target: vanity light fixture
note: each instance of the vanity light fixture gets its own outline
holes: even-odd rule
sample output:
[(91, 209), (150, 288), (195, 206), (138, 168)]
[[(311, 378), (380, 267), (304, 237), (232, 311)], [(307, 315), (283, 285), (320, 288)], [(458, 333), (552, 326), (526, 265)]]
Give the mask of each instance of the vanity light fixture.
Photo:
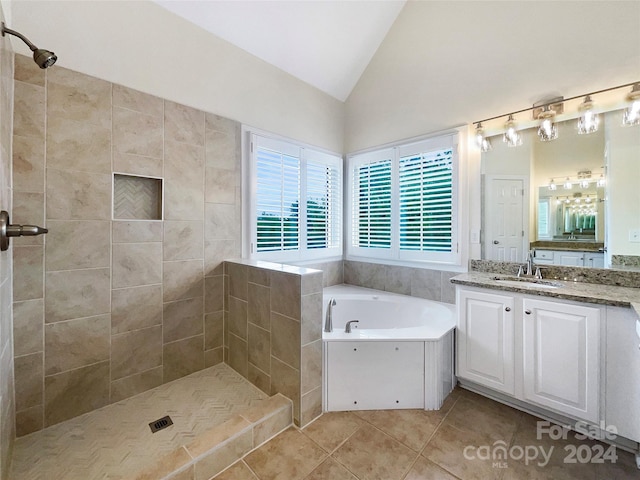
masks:
[(510, 147), (514, 147), (522, 145), (522, 138), (516, 129), (516, 124), (514, 119), (513, 114), (510, 114), (505, 125), (506, 130), (503, 136), (503, 141)]
[(590, 196), (587, 196), (586, 200), (585, 198), (585, 203), (591, 203), (591, 201), (592, 201)]
[(565, 182), (563, 185), (564, 189), (565, 189), (569, 190), (572, 189), (573, 185), (569, 177), (567, 177)]
[(603, 173), (602, 175), (601, 173), (600, 177), (597, 182), (597, 186), (600, 187), (604, 187), (606, 184), (606, 180)]
[(554, 182), (554, 179), (552, 177), (548, 186), (548, 189), (552, 191), (553, 191), (557, 190), (557, 186)]
[(481, 122), (478, 122), (476, 129), (476, 142), (482, 153), (491, 151), (492, 147), (490, 141), (485, 137), (483, 128)]
[(549, 141), (557, 139), (558, 135), (558, 130), (557, 125), (553, 122), (556, 112), (547, 104), (543, 109), (543, 111), (537, 116), (541, 121), (538, 131), (538, 136), (541, 141)]
[(587, 95), (582, 104), (578, 108), (581, 113), (577, 125), (578, 134), (590, 134), (596, 132), (599, 126), (599, 115), (593, 112), (593, 107), (594, 103), (591, 99), (590, 95)]
[(640, 83), (634, 84), (631, 92), (627, 95), (627, 99), (631, 104), (625, 111), (623, 115), (623, 125), (627, 126), (636, 125), (640, 124)]
[[(557, 115), (565, 115), (564, 109), (567, 102), (583, 98), (583, 103), (577, 108), (580, 112), (580, 117), (577, 128), (580, 134), (592, 133), (598, 130), (599, 124), (599, 116), (593, 112), (593, 103), (590, 96), (630, 87), (633, 88), (626, 98), (631, 104), (624, 112), (623, 125), (640, 125), (640, 82), (629, 83), (595, 91), (568, 98), (558, 97), (538, 102), (531, 107), (472, 122), (477, 125), (476, 131), (482, 127), (481, 123), (508, 117), (507, 121), (504, 126), (505, 132), (502, 139), (510, 147), (522, 145), (522, 138), (516, 129), (514, 115), (532, 111), (534, 120), (539, 119), (541, 123), (538, 132), (541, 141), (549, 141), (557, 138), (558, 130), (552, 119)], [(484, 136), (484, 131), (482, 131), (482, 138), (487, 141)], [(486, 147), (491, 148), (490, 143)], [(481, 149), (483, 144), (479, 144)]]

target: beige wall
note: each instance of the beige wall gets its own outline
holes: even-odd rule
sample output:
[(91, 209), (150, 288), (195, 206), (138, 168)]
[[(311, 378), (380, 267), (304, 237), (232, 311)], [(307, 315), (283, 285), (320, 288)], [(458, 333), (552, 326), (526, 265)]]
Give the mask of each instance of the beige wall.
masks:
[[(14, 245), (14, 286), (17, 429), (19, 436), (65, 420), (222, 361), (223, 283), (221, 259), (240, 255), (240, 230), (239, 123), (57, 66), (42, 72), (28, 57), (16, 55), (14, 131), (14, 221), (22, 223), (45, 224), (50, 230), (46, 236), (17, 239)], [(112, 220), (112, 172), (164, 177), (164, 221)], [(147, 199), (133, 191), (124, 193), (135, 203)]]
[[(12, 253), (15, 243), (13, 243), (8, 251), (0, 252), (0, 479), (7, 479), (15, 433), (15, 424), (14, 420), (15, 412), (13, 372), (14, 368), (12, 331), (13, 325), (13, 313), (11, 298), (13, 285), (12, 272)], [(0, 43), (0, 210), (6, 210), (12, 215), (11, 150), (11, 140), (13, 100), (13, 52), (6, 38), (1, 38)], [(1, 8), (0, 8), (0, 18), (5, 19)]]
[[(637, 80), (640, 38), (638, 27), (639, 3), (600, 1), (581, 2), (563, 1), (545, 2), (542, 8), (539, 2), (469, 1), (409, 1), (404, 7), (346, 102), (345, 152), (350, 152), (449, 128), (524, 108), (543, 98), (555, 95), (572, 96)], [(594, 30), (601, 41), (592, 42)]]
[[(16, 2), (12, 4), (13, 18), (11, 27), (22, 32), (39, 46), (55, 51), (59, 58), (59, 65), (202, 110), (216, 113), (243, 123), (338, 152), (343, 151), (343, 103), (176, 16), (150, 1), (48, 1)], [(28, 53), (19, 41), (14, 43), (18, 52)]]

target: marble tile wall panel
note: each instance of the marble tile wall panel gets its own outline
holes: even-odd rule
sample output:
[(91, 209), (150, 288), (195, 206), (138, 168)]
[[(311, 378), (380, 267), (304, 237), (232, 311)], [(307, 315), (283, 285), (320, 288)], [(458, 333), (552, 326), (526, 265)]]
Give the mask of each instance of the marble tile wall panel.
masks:
[(47, 167), (65, 171), (71, 170), (98, 173), (111, 173), (111, 128), (84, 122), (73, 121), (66, 118), (47, 115), (46, 158)]
[(158, 325), (162, 325), (163, 318), (162, 289), (162, 285), (149, 285), (118, 289), (111, 290), (111, 330), (113, 334), (117, 334), (146, 328)]
[(19, 356), (43, 351), (43, 344), (44, 332), (43, 328), (44, 308), (44, 300), (41, 298), (19, 302), (14, 302), (13, 307), (13, 331), (14, 355)]
[(44, 142), (40, 139), (36, 137), (23, 136), (13, 135), (13, 184), (16, 191), (44, 193)]
[(113, 381), (162, 366), (162, 326), (155, 326), (153, 327), (137, 330), (113, 336), (111, 340), (111, 380)]
[(72, 370), (55, 375), (45, 377), (45, 408), (44, 415), (46, 427), (104, 406), (109, 403), (109, 361), (107, 361)]
[(203, 347), (204, 341), (204, 335), (199, 335), (163, 345), (163, 382), (165, 383), (190, 374), (195, 372), (204, 368), (204, 351)]
[(51, 375), (107, 360), (110, 358), (110, 315), (100, 315), (98, 316), (45, 324), (45, 375)]

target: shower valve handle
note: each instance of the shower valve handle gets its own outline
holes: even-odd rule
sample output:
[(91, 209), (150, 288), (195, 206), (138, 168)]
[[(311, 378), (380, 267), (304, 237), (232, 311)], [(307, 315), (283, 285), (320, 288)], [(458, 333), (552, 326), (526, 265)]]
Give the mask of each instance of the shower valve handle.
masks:
[(48, 233), (48, 229), (42, 227), (31, 225), (14, 225), (10, 224), (10, 220), (8, 212), (3, 210), (4, 211), (0, 211), (0, 251), (6, 251), (9, 247), (9, 242), (11, 237), (28, 236), (34, 236)]

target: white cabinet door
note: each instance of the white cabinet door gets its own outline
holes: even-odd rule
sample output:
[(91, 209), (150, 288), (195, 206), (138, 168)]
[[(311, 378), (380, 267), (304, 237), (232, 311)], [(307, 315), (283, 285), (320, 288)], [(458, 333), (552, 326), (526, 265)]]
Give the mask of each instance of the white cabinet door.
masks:
[(584, 256), (584, 267), (604, 268), (604, 253), (586, 253)]
[(598, 308), (525, 298), (523, 302), (523, 344), (524, 376), (523, 383), (525, 400), (563, 412), (573, 417), (599, 423), (599, 364), (600, 312)]
[(554, 263), (559, 265), (574, 266), (584, 266), (584, 253), (582, 252), (560, 251), (556, 251), (554, 258), (555, 258)]
[(457, 375), (461, 377), (514, 396), (514, 300), (512, 296), (492, 294), (457, 288), (458, 323), (457, 338)]
[(613, 307), (607, 307), (606, 344), (606, 394), (605, 421), (606, 425), (615, 427), (619, 434), (629, 439), (640, 442), (640, 340), (636, 334), (636, 317), (629, 308)]

